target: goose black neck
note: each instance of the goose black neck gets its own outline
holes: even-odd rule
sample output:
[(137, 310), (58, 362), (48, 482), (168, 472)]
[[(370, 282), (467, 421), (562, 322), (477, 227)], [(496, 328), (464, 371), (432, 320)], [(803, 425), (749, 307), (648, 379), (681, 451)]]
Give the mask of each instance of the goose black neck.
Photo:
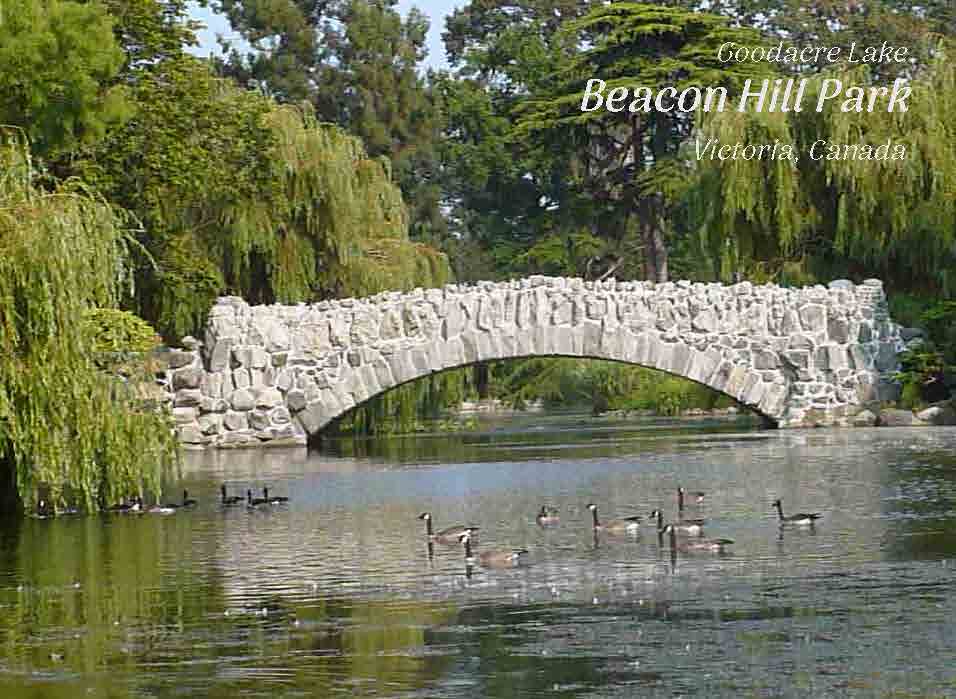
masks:
[(684, 495), (683, 491), (680, 487), (677, 492), (678, 498), (678, 508), (679, 512), (683, 512), (684, 508)]
[(472, 554), (470, 542), (470, 538), (465, 538), (464, 544), (465, 554), (465, 558), (468, 559), (472, 558)]
[(597, 508), (596, 507), (592, 509), (593, 527), (596, 529), (600, 527), (598, 516)]
[(425, 518), (426, 524), (426, 532), (429, 537), (433, 535), (433, 531), (431, 517), (427, 517)]
[(663, 523), (662, 512), (658, 510), (657, 515), (657, 529), (658, 529), (660, 533), (663, 529)]
[(676, 535), (676, 531), (672, 526), (669, 533), (670, 541), (670, 546), (672, 551), (676, 551), (677, 546)]
[(221, 498), (224, 503), (227, 497), (227, 492), (226, 487), (223, 483), (221, 486)]
[(777, 509), (779, 519), (782, 520), (784, 519), (784, 516), (782, 508), (782, 503), (778, 501), (778, 502), (775, 503), (776, 511)]

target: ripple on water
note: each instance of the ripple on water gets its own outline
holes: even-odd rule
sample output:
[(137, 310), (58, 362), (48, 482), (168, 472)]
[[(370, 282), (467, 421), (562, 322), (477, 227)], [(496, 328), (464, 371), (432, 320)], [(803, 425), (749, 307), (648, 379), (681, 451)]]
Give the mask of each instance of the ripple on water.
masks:
[[(401, 457), (337, 458), (322, 455), (204, 454), (186, 458), (186, 486), (202, 500), (196, 511), (167, 517), (96, 517), (24, 522), (2, 539), (0, 577), (0, 697), (17, 699), (42, 693), (57, 699), (87, 692), (124, 696), (241, 694), (366, 695), (399, 697), (526, 696), (841, 696), (851, 692), (948, 696), (956, 685), (953, 565), (956, 555), (956, 483), (950, 462), (956, 435), (938, 430), (744, 432), (669, 422), (635, 430), (622, 423), (564, 430), (559, 423), (475, 440), (441, 437), (402, 440)], [(593, 536), (586, 502), (597, 502), (604, 518), (661, 509), (673, 518), (677, 485), (704, 490), (708, 534), (735, 540), (730, 556), (678, 555), (674, 563), (649, 527), (638, 538)], [(503, 571), (466, 568), (461, 547), (434, 545), (430, 559), (418, 513), (432, 511), (437, 528), (465, 522), (482, 526), (476, 550), (518, 546), (530, 549), (530, 566)], [(214, 504), (221, 481), (237, 492), (267, 486), (294, 498), (285, 508), (223, 510)], [(780, 496), (789, 511), (824, 511), (824, 519), (814, 529), (779, 528), (769, 503)], [(541, 503), (560, 508), (561, 526), (543, 531), (533, 522)]]

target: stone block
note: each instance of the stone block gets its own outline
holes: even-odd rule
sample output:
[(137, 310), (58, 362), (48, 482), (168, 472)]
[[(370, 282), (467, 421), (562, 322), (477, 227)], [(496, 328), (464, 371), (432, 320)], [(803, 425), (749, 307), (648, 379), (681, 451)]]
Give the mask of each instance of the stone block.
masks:
[(199, 389), (181, 389), (175, 393), (174, 404), (175, 407), (198, 407), (203, 396)]
[(898, 426), (915, 426), (923, 424), (910, 410), (898, 409), (885, 409), (880, 412), (877, 423), (881, 426), (893, 427)]
[(254, 447), (259, 445), (259, 440), (256, 439), (254, 431), (247, 429), (238, 430), (227, 432), (221, 435), (217, 443), (217, 447), (224, 449), (235, 448)]
[(174, 407), (172, 411), (172, 415), (174, 422), (178, 425), (182, 425), (194, 422), (200, 413), (196, 407)]
[(252, 383), (250, 371), (244, 368), (240, 368), (231, 372), (232, 377), (232, 381), (236, 389), (246, 389), (251, 387)]
[(232, 348), (233, 361), (238, 366), (247, 369), (264, 369), (269, 361), (269, 357), (263, 348), (256, 346), (238, 346)]
[(916, 417), (921, 421), (934, 425), (941, 426), (949, 426), (956, 425), (956, 407), (951, 403), (944, 403), (931, 406), (917, 413)]
[(306, 394), (304, 390), (300, 389), (291, 389), (286, 396), (286, 404), (291, 411), (297, 412), (303, 409), (306, 405)]
[(201, 416), (198, 420), (198, 426), (202, 434), (207, 435), (212, 435), (217, 434), (222, 430), (223, 420), (223, 415), (215, 413), (209, 413)]
[(283, 425), (291, 422), (291, 415), (288, 409), (284, 406), (280, 406), (273, 409), (269, 414), (269, 420), (274, 425)]
[(823, 305), (817, 304), (808, 304), (799, 308), (799, 314), (802, 326), (806, 331), (813, 332), (822, 331), (826, 329), (826, 309)]
[(864, 409), (852, 416), (850, 421), (853, 426), (862, 427), (870, 427), (876, 425), (877, 421), (877, 416), (869, 410)]
[(216, 340), (210, 352), (209, 363), (209, 371), (222, 371), (228, 369), (231, 365), (232, 349), (236, 342), (236, 339), (232, 337), (223, 337)]
[(223, 426), (229, 430), (243, 430), (248, 428), (248, 413), (244, 412), (228, 411), (223, 416)]
[(197, 356), (194, 352), (175, 349), (166, 353), (165, 358), (170, 369), (177, 369), (190, 366), (197, 362)]
[(208, 396), (203, 396), (200, 401), (199, 406), (199, 411), (204, 414), (209, 413), (221, 413), (226, 411), (229, 406), (228, 402), (219, 398), (212, 398)]
[(211, 440), (203, 434), (198, 424), (194, 423), (190, 423), (177, 428), (177, 437), (180, 442), (184, 444), (194, 445), (205, 444)]
[(249, 420), (249, 426), (254, 430), (263, 430), (270, 426), (271, 422), (269, 413), (266, 410), (256, 409), (247, 413)]
[(191, 366), (179, 369), (173, 372), (172, 377), (172, 387), (174, 390), (187, 389), (196, 389), (200, 387), (204, 374), (204, 370), (200, 367)]
[(271, 387), (266, 387), (258, 391), (255, 401), (255, 407), (261, 409), (269, 409), (282, 404), (283, 400), (282, 395), (278, 389)]
[(233, 410), (240, 411), (247, 411), (251, 410), (255, 407), (256, 401), (254, 394), (249, 388), (240, 388), (233, 392), (230, 402)]
[(772, 370), (778, 368), (780, 362), (779, 358), (773, 351), (759, 349), (754, 351), (753, 356), (753, 367), (759, 370)]

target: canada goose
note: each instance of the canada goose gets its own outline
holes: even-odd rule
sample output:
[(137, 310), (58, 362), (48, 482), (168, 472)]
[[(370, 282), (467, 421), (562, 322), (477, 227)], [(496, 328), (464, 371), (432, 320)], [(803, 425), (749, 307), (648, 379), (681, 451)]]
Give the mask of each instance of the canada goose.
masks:
[(460, 542), (460, 536), (466, 533), (470, 534), (474, 532), (479, 531), (479, 527), (459, 525), (450, 527), (434, 533), (432, 526), (432, 515), (428, 512), (424, 512), (417, 517), (426, 521), (426, 534), (432, 540), (444, 544), (455, 544)]
[(108, 511), (122, 513), (131, 513), (138, 512), (141, 506), (137, 496), (133, 496), (128, 500), (107, 508)]
[(183, 496), (182, 507), (191, 507), (197, 505), (198, 501), (194, 499), (190, 499), (188, 495), (188, 491), (184, 489)]
[(268, 501), (263, 498), (253, 498), (252, 491), (251, 489), (247, 489), (247, 506), (252, 507), (257, 507), (267, 505)]
[(477, 563), (482, 566), (491, 568), (512, 567), (519, 565), (522, 561), (522, 557), (528, 554), (527, 549), (517, 549), (486, 551), (473, 555), (471, 548), (471, 533), (467, 531), (460, 535), (458, 539), (464, 546), (466, 563)]
[(180, 506), (173, 504), (165, 504), (161, 505), (157, 503), (146, 510), (149, 514), (175, 514)]
[(224, 506), (232, 506), (240, 504), (246, 499), (241, 496), (227, 496), (227, 489), (225, 484), (221, 484), (221, 504)]
[[(673, 525), (677, 532), (684, 535), (698, 537), (703, 535), (703, 526), (704, 520), (683, 520)], [(663, 515), (661, 510), (657, 509), (651, 512), (650, 517), (656, 519), (656, 525), (659, 532), (663, 529)]]
[(673, 524), (668, 524), (661, 532), (668, 534), (670, 538), (671, 549), (687, 553), (692, 552), (709, 552), (724, 553), (726, 547), (734, 543), (733, 540), (718, 538), (692, 538), (677, 540), (677, 531)]
[(814, 526), (815, 520), (822, 517), (822, 513), (798, 513), (784, 516), (781, 499), (777, 499), (771, 504), (776, 508), (781, 526), (788, 524), (792, 524), (810, 526)]
[(588, 503), (587, 508), (592, 512), (593, 524), (594, 530), (598, 530), (613, 534), (632, 533), (639, 532), (640, 516), (633, 516), (620, 519), (615, 519), (609, 520), (603, 523), (599, 522), (597, 507), (594, 503)]
[(695, 498), (695, 504), (700, 505), (702, 504), (705, 496), (704, 492), (697, 491), (689, 493), (682, 487), (678, 487), (677, 491), (678, 505), (678, 517), (683, 519), (683, 514), (685, 502), (685, 496), (689, 495)]
[(270, 498), (268, 488), (264, 486), (263, 491), (264, 494), (263, 497), (269, 504), (275, 505), (287, 503), (290, 499), (288, 497), (280, 496), (274, 496)]
[(538, 525), (543, 527), (554, 526), (560, 523), (560, 519), (556, 509), (542, 505), (535, 519)]

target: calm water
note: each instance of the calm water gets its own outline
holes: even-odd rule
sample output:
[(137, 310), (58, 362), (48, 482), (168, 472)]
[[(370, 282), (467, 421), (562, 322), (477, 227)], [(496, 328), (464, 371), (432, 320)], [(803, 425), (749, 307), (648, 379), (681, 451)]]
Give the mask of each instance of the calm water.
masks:
[[(956, 697), (956, 428), (767, 432), (715, 422), (601, 422), (565, 417), (527, 422), (504, 420), (478, 433), (330, 444), (324, 452), (189, 454), (181, 481), (201, 503), (192, 513), (29, 520), (0, 529), (0, 697), (171, 697), (175, 696), (588, 697)], [(605, 517), (674, 509), (676, 485), (707, 491), (708, 534), (736, 540), (732, 555), (678, 556), (674, 565), (649, 527), (638, 538), (592, 538), (585, 503), (595, 501)], [(480, 549), (519, 545), (531, 551), (529, 567), (467, 574), (460, 548), (437, 546), (429, 561), (418, 513), (432, 511), (438, 529), (458, 522), (481, 525)], [(273, 493), (292, 496), (290, 505), (262, 510), (218, 507), (218, 485), (225, 480), (236, 493), (268, 485)], [(791, 509), (825, 511), (816, 531), (779, 531), (769, 504), (777, 496)], [(532, 517), (544, 501), (561, 509), (562, 526), (543, 532)]]

